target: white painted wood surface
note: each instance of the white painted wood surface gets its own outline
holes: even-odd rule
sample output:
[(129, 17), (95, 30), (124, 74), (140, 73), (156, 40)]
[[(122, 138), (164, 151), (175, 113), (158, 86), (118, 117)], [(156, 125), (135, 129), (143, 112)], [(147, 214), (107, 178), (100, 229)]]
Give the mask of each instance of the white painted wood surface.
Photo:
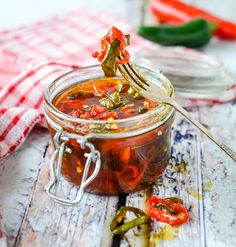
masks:
[[(106, 247), (113, 246), (148, 246), (147, 239), (137, 235), (137, 230), (128, 232), (123, 239), (113, 239), (109, 230), (109, 225), (112, 217), (117, 209), (118, 197), (103, 197), (90, 194), (86, 194), (81, 205), (73, 207), (64, 207), (53, 202), (45, 193), (45, 186), (49, 179), (49, 166), (48, 162), (51, 148), (48, 149), (49, 136), (46, 130), (34, 129), (22, 147), (10, 157), (0, 161), (0, 212), (2, 212), (4, 228), (7, 233), (9, 246), (82, 246)], [(159, 241), (158, 246), (178, 247), (187, 246), (197, 247), (202, 246), (236, 246), (236, 164), (232, 161), (214, 144), (203, 136), (185, 120), (181, 116), (177, 115), (172, 132), (173, 145), (172, 158), (165, 172), (162, 177), (151, 190), (128, 194), (125, 204), (145, 209), (144, 201), (150, 192), (164, 197), (177, 195), (183, 198), (186, 205), (190, 212), (190, 221), (176, 230), (176, 237), (172, 240)], [(204, 107), (193, 109), (191, 114), (203, 123), (209, 126), (212, 132), (236, 150), (236, 104), (225, 104), (208, 107)], [(97, 6), (101, 9), (111, 10), (115, 13), (119, 13), (130, 22), (137, 24), (140, 20), (140, 13), (141, 1), (136, 0), (122, 1), (113, 0), (111, 1), (91, 1), (85, 5), (86, 1), (81, 1), (75, 6), (93, 8)], [(236, 43), (212, 42), (205, 51), (223, 59), (227, 67), (236, 78), (236, 69), (232, 64), (236, 65)], [(72, 198), (75, 194), (76, 190), (64, 182), (62, 188), (64, 193), (69, 193)], [(160, 227), (160, 223), (153, 223), (151, 234), (157, 232)], [(182, 173), (178, 172), (183, 160), (187, 163), (186, 170)], [(219, 4), (214, 5), (220, 7), (216, 10), (218, 14), (222, 9), (222, 14), (226, 16), (225, 8)], [(201, 0), (197, 4), (207, 4), (207, 8), (212, 9), (211, 3)], [(231, 5), (236, 9), (236, 3), (228, 0)], [(235, 15), (229, 18), (235, 19)]]

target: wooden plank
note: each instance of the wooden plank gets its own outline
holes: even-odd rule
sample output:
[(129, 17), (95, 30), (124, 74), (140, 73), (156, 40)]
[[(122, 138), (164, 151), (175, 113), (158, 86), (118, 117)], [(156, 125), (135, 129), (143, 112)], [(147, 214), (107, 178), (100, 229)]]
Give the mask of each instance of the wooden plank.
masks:
[[(216, 207), (214, 212), (209, 201), (209, 192), (203, 190), (209, 180), (212, 170), (202, 171), (202, 160), (199, 142), (199, 136), (196, 131), (189, 123), (178, 116), (175, 122), (173, 132), (172, 159), (164, 174), (154, 187), (154, 193), (162, 197), (173, 196), (178, 196), (184, 199), (186, 205), (190, 209), (190, 222), (182, 226), (175, 232), (176, 236), (173, 240), (165, 241), (158, 241), (158, 246), (201, 246), (205, 246), (206, 240), (212, 243), (213, 239), (217, 236), (216, 232), (224, 230), (221, 224), (223, 223), (222, 212), (219, 217), (219, 209), (222, 210), (221, 204)], [(64, 207), (53, 202), (45, 193), (45, 185), (48, 180), (48, 165), (44, 164), (29, 209), (22, 227), (20, 237), (18, 241), (19, 246), (26, 246), (30, 244), (34, 246), (85, 246), (110, 246), (112, 241), (109, 226), (112, 217), (116, 209), (117, 201), (117, 197), (104, 197), (88, 194), (87, 193), (81, 205), (74, 207)], [(144, 246), (146, 240), (141, 236), (137, 236), (137, 229), (128, 233), (121, 242), (121, 246)], [(144, 203), (147, 195), (147, 191), (141, 191), (127, 196), (126, 205), (134, 206), (145, 209)], [(211, 227), (214, 221), (206, 220), (206, 214), (213, 215), (221, 220), (217, 229)], [(235, 194), (235, 189), (231, 188), (232, 198), (227, 202), (227, 196), (221, 198), (221, 202), (226, 202), (229, 207), (233, 206), (232, 201)], [(75, 196), (76, 190), (65, 184), (62, 185), (63, 191)], [(230, 226), (225, 233), (220, 237), (228, 236), (233, 244), (236, 238), (231, 236), (235, 230), (234, 227), (231, 233)], [(212, 200), (214, 201), (215, 195), (220, 196), (218, 190), (222, 191), (225, 187), (221, 185), (218, 186), (214, 185), (214, 190)], [(159, 231), (162, 226), (159, 222), (152, 224), (152, 234)], [(216, 110), (204, 120), (204, 124), (215, 116), (223, 111)], [(235, 208), (230, 208), (231, 210), (224, 211), (229, 213), (227, 220), (232, 220), (232, 216), (235, 212)], [(235, 174), (232, 169), (229, 184), (234, 182)], [(218, 172), (214, 177), (222, 182), (224, 177), (218, 176)], [(209, 153), (211, 155), (215, 145), (211, 143)], [(199, 115), (196, 109), (192, 114), (195, 118)], [(232, 113), (232, 107), (228, 107), (228, 114)], [(226, 168), (220, 170), (221, 176)], [(187, 162), (187, 166), (182, 166), (183, 162)], [(204, 213), (204, 207), (210, 208)], [(204, 235), (207, 228), (208, 234)], [(233, 119), (230, 121), (234, 125)], [(203, 194), (203, 200), (200, 199)], [(213, 165), (212, 169), (216, 169)]]
[[(203, 174), (203, 185), (204, 211), (204, 217), (206, 236), (206, 246), (236, 246), (236, 200), (235, 202), (236, 194), (235, 186), (236, 182), (236, 164), (221, 150), (208, 139), (202, 138), (200, 143), (202, 152), (201, 154)], [(211, 107), (202, 108), (200, 112), (200, 117), (201, 121), (209, 126), (210, 131), (220, 138), (223, 141), (229, 145), (236, 151), (236, 134), (234, 130), (236, 129), (236, 111), (235, 104), (225, 104)]]
[[(186, 121), (187, 120), (181, 119), (174, 130), (173, 141), (172, 166), (166, 170), (162, 183), (157, 188), (157, 193), (162, 197), (176, 196), (182, 198), (189, 211), (190, 220), (176, 231), (177, 235), (172, 241), (162, 241), (158, 244), (161, 246), (204, 246), (205, 238), (203, 220), (203, 213), (202, 192), (201, 179), (202, 179), (200, 154), (199, 139), (195, 128)], [(192, 115), (197, 119), (198, 113), (195, 109)]]
[(49, 138), (48, 131), (44, 129), (37, 129), (37, 128), (32, 131), (24, 144), (15, 152), (10, 156), (0, 161), (0, 211), (3, 217), (4, 226), (3, 226), (8, 238), (8, 245), (13, 246), (15, 242), (15, 239), (18, 234), (21, 223), (24, 217), (25, 211), (29, 203), (32, 191), (34, 187), (38, 177), (38, 173), (41, 168), (42, 159), (45, 155), (45, 151), (47, 148)]
[[(17, 242), (18, 246), (89, 246), (100, 246), (101, 241), (105, 241), (108, 245), (111, 240), (111, 235), (106, 234), (107, 232), (107, 226), (116, 209), (117, 197), (109, 197), (101, 196), (85, 193), (82, 201), (79, 205), (72, 207), (63, 206), (53, 201), (45, 192), (45, 187), (49, 180), (49, 161), (50, 155), (47, 155), (47, 158), (42, 168), (29, 208), (22, 225), (20, 234)], [(61, 187), (63, 194), (70, 195), (70, 198), (76, 197), (77, 189), (71, 186), (65, 181), (63, 181)], [(104, 233), (107, 235), (102, 239), (101, 238)]]
[[(235, 224), (236, 210), (235, 201), (236, 191), (234, 187), (236, 171), (234, 162), (228, 159), (224, 153), (219, 151), (217, 146), (205, 137), (201, 137), (199, 133), (183, 119), (178, 117), (174, 125), (173, 134), (173, 146), (172, 160), (164, 174), (154, 187), (154, 193), (162, 197), (177, 196), (183, 198), (187, 207), (190, 212), (190, 219), (189, 223), (182, 226), (173, 233), (177, 235), (170, 241), (157, 241), (157, 246), (223, 246), (226, 244), (234, 247), (236, 239), (235, 234), (236, 228)], [(200, 115), (204, 124), (209, 124), (217, 129), (221, 130), (223, 126), (227, 126), (222, 132), (222, 141), (224, 136), (229, 138), (231, 131), (235, 126), (235, 121), (236, 117), (235, 106), (229, 104), (227, 105), (201, 108)], [(137, 237), (137, 229), (127, 233), (122, 242), (122, 246), (144, 246)], [(137, 194), (127, 196), (127, 205), (144, 208), (145, 195), (138, 197)], [(152, 226), (152, 233), (159, 232), (163, 225), (155, 222)], [(235, 149), (236, 144), (234, 133), (230, 139), (226, 140)], [(182, 166), (183, 161), (188, 164), (185, 171)], [(198, 118), (198, 111), (195, 109), (193, 116)], [(216, 125), (215, 119), (221, 119)], [(221, 160), (228, 160), (225, 165)], [(225, 117), (220, 117), (223, 111)], [(212, 133), (216, 132), (212, 126)], [(208, 162), (204, 161), (205, 156)], [(225, 119), (229, 120), (225, 124)], [(226, 189), (229, 193), (225, 194)], [(214, 152), (217, 155), (213, 156)], [(205, 164), (210, 163), (210, 166)]]
[[(162, 177), (158, 180), (153, 188), (153, 193), (161, 197), (167, 197), (176, 196), (182, 198), (187, 206), (190, 210), (190, 219), (189, 223), (182, 226), (178, 229), (174, 231), (176, 236), (170, 241), (163, 241), (156, 239), (156, 241), (149, 241), (151, 239), (142, 242), (137, 239), (137, 228), (131, 233), (126, 234), (121, 246), (155, 246), (155, 242), (159, 246), (190, 246), (200, 246), (201, 242), (205, 235), (201, 235), (201, 223), (202, 218), (201, 216), (203, 209), (201, 200), (193, 196), (200, 195), (199, 191), (199, 179), (201, 178), (200, 163), (198, 140), (195, 129), (186, 121), (181, 116), (177, 115), (173, 129), (172, 156), (171, 161)], [(145, 205), (144, 205), (147, 195), (141, 193), (127, 196), (127, 204), (130, 205), (145, 209)], [(151, 226), (151, 238), (163, 227), (163, 224), (154, 222)], [(196, 111), (191, 114), (196, 117), (198, 115)], [(186, 232), (188, 232), (188, 236), (186, 236)]]
[[(149, 230), (150, 232), (149, 226), (144, 225), (140, 229), (136, 228), (133, 229), (126, 233), (122, 239), (121, 244), (122, 247), (128, 246), (143, 247), (147, 246), (149, 241), (148, 239), (149, 237)], [(151, 193), (152, 189), (152, 187), (150, 187), (145, 190), (139, 191), (135, 193), (132, 193), (127, 196), (126, 203), (127, 206), (136, 207), (142, 209), (145, 213), (145, 203)], [(130, 214), (130, 215), (127, 216), (127, 220), (131, 220), (134, 216)]]

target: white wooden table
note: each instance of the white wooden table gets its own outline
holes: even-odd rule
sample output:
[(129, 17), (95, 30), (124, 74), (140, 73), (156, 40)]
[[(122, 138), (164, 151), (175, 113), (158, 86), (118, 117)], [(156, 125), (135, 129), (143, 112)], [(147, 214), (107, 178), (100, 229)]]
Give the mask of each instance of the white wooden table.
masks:
[[(49, 146), (49, 134), (47, 130), (35, 128), (21, 148), (9, 157), (0, 161), (0, 211), (2, 215), (5, 230), (8, 236), (8, 245), (25, 247), (32, 246), (77, 246), (81, 247), (138, 246), (146, 246), (150, 243), (149, 239), (164, 226), (159, 223), (152, 223), (150, 237), (143, 228), (141, 233), (136, 230), (130, 231), (122, 238), (113, 238), (109, 230), (109, 226), (111, 219), (119, 205), (128, 205), (143, 208), (146, 197), (152, 193), (157, 194), (162, 197), (177, 196), (183, 198), (190, 214), (190, 222), (172, 231), (172, 240), (156, 241), (159, 246), (189, 246), (193, 247), (206, 246), (236, 246), (236, 164), (231, 160), (214, 144), (203, 136), (181, 116), (177, 115), (172, 132), (172, 155), (170, 163), (162, 177), (152, 188), (132, 194), (120, 196), (104, 197), (86, 193), (81, 204), (74, 207), (64, 207), (51, 200), (45, 192), (45, 187), (49, 180), (49, 165), (48, 161), (51, 150)], [(192, 109), (191, 114), (202, 123), (207, 124), (212, 132), (236, 150), (236, 107), (235, 103)], [(105, 1), (81, 1), (73, 6), (80, 7), (96, 8), (110, 10), (121, 15), (137, 26), (140, 20), (141, 0), (119, 0)], [(204, 50), (208, 53), (219, 57), (225, 62), (226, 66), (236, 79), (236, 42), (232, 43), (214, 41)], [(235, 13), (236, 3), (232, 0), (224, 1), (224, 6), (220, 1), (214, 0), (215, 4), (203, 0), (196, 2), (201, 6), (205, 4), (206, 8), (211, 9), (216, 13), (236, 21)], [(76, 192), (76, 188), (71, 188), (68, 184), (63, 183), (63, 191), (73, 196)], [(59, 1), (59, 4), (66, 6), (66, 1)]]

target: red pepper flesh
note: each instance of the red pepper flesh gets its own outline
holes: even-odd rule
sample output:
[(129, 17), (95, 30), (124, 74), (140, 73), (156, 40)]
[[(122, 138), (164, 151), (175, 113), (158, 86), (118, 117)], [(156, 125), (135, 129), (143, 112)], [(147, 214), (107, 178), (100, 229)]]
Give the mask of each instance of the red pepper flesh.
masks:
[(126, 50), (126, 38), (124, 34), (117, 28), (113, 26), (108, 32), (105, 36), (102, 37), (100, 41), (102, 50), (101, 52), (94, 52), (92, 55), (93, 57), (98, 58), (98, 61), (101, 62), (103, 61), (106, 55), (108, 49), (108, 45), (110, 44), (112, 40), (117, 39), (120, 41), (120, 50), (122, 53), (124, 57), (124, 59), (115, 61), (118, 64), (124, 64), (128, 62), (130, 57), (128, 52)]
[[(189, 218), (188, 213), (184, 206), (180, 203), (171, 202), (170, 200), (153, 196), (147, 201), (146, 206), (147, 204), (147, 209), (148, 215), (152, 218), (156, 219), (158, 221), (162, 222), (167, 223), (172, 226), (174, 226), (182, 224), (186, 222)], [(161, 203), (169, 207), (178, 212), (177, 214), (174, 214), (164, 209), (160, 209), (154, 206), (158, 203)]]
[(182, 2), (177, 0), (150, 0), (150, 8), (153, 15), (157, 17), (160, 21), (178, 24), (184, 23), (196, 18), (203, 18), (210, 22), (217, 24), (217, 27), (214, 33), (217, 36), (222, 39), (231, 40), (236, 40), (236, 24), (222, 19), (201, 9)]

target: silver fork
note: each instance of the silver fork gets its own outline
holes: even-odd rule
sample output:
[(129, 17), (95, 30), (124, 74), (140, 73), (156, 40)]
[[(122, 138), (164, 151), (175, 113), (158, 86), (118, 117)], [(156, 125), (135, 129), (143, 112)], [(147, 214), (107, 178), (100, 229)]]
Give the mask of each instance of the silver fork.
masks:
[[(179, 112), (207, 136), (215, 143), (232, 159), (236, 162), (236, 153), (230, 148), (225, 144), (213, 136), (212, 133), (199, 122), (190, 116), (188, 112), (181, 106), (172, 98), (167, 95), (164, 90), (152, 83), (150, 85), (147, 80), (135, 67), (135, 66), (130, 63), (126, 63), (126, 64), (119, 65), (118, 68), (123, 77), (144, 97), (153, 101), (169, 105), (173, 107)], [(123, 58), (122, 54), (118, 57), (121, 61)]]

